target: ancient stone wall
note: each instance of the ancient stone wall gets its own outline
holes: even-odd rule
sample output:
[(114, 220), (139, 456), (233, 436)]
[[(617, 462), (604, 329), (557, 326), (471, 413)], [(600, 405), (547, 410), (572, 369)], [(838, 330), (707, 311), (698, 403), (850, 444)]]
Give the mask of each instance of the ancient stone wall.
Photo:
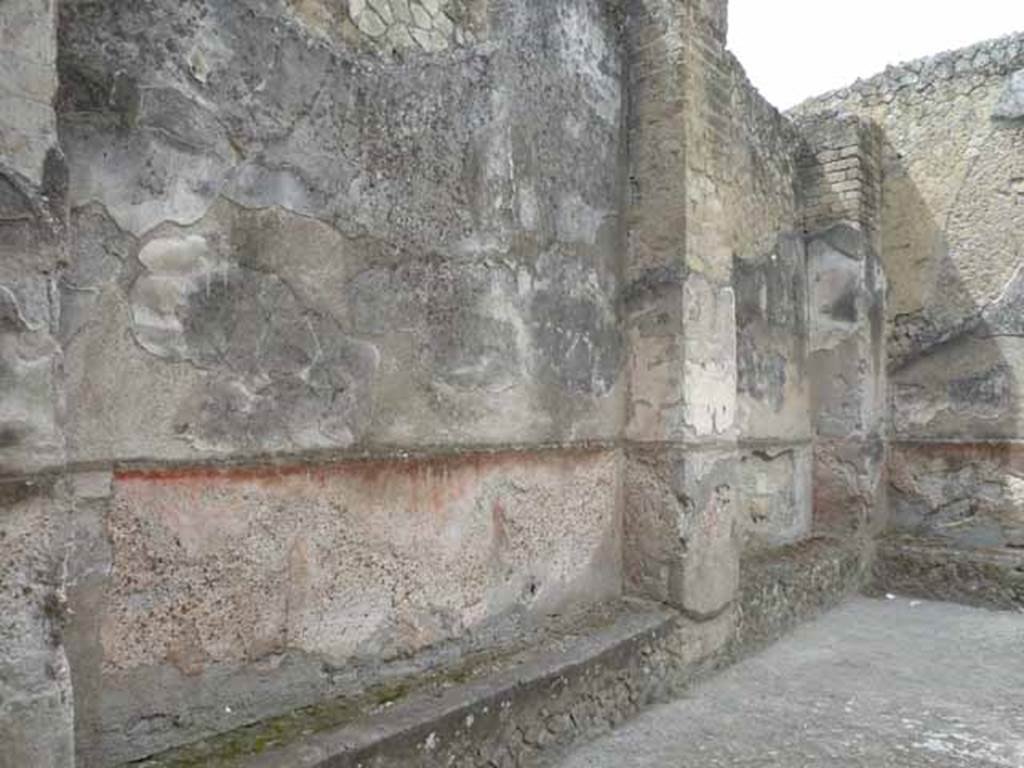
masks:
[(3, 7), (0, 71), (13, 85), (0, 93), (0, 372), (1, 640), (14, 651), (0, 662), (0, 735), (12, 743), (0, 766), (104, 766), (139, 758), (326, 698), (393, 690), (479, 654), (542, 640), (553, 621), (630, 594), (684, 613), (709, 655), (740, 629), (740, 557), (808, 538), (813, 524), (834, 535), (865, 531), (881, 503), (881, 312), (878, 135), (861, 121), (794, 125), (759, 97), (726, 47), (725, 0), (195, 0), (10, 2)]
[[(71, 699), (63, 653), (72, 661), (79, 765), (125, 760), (525, 635), (546, 616), (616, 597), (621, 592), (618, 436), (623, 418), (622, 335), (618, 321), (623, 98), (618, 15), (610, 4), (591, 0), (538, 4), (511, 2), (85, 2), (67, 1), (40, 14), (37, 2), (4, 7), (3, 63), (17, 70), (0, 112), (5, 306), (2, 456), (13, 485), (3, 514), (5, 558), (4, 636), (19, 639), (3, 682), (27, 701), (3, 695), (4, 707), (22, 706), (20, 737), (28, 741), (12, 765), (68, 765)], [(56, 630), (66, 595), (69, 622)]]
[(47, 472), (64, 461), (64, 439), (60, 425), (64, 409), (59, 386), (63, 359), (59, 342), (60, 304), (56, 299), (59, 273), (66, 260), (66, 177), (57, 138), (57, 123), (52, 104), (57, 88), (56, 2), (13, 0), (0, 9), (0, 164), (0, 746), (0, 767), (73, 765), (74, 757), (71, 676), (60, 636), (65, 612), (64, 577), (70, 506), (67, 483)]
[(1024, 37), (1018, 35), (895, 67), (878, 76), (802, 105), (796, 113), (827, 116), (839, 112), (875, 121), (884, 135), (884, 182), (881, 211), (881, 252), (889, 287), (886, 331), (891, 394), (889, 425), (891, 440), (891, 512), (896, 528), (927, 531), (983, 545), (1001, 545), (1024, 537), (1024, 503), (1018, 441), (1023, 437), (1024, 355), (1021, 321), (1024, 303)]

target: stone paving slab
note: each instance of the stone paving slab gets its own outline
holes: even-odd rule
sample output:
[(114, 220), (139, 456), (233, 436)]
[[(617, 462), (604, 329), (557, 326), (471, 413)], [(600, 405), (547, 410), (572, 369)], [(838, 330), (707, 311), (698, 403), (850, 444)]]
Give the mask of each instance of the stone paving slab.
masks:
[(558, 768), (717, 768), (861, 766), (868, 768), (915, 768), (923, 766), (987, 768), (1024, 766), (1024, 613), (996, 612), (950, 604), (912, 600), (857, 598), (802, 628), (772, 647), (692, 689), (686, 697), (650, 711), (565, 759)]

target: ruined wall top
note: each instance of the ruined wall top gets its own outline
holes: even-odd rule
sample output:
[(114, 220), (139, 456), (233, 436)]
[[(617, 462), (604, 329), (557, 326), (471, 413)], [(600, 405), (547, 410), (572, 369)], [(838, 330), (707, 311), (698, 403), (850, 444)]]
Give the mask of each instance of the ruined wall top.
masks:
[(839, 108), (845, 105), (867, 107), (889, 103), (895, 100), (926, 101), (930, 98), (930, 90), (938, 84), (958, 82), (967, 93), (981, 81), (994, 77), (999, 77), (1024, 68), (1024, 31), (953, 51), (949, 51), (888, 67), (882, 72), (870, 78), (858, 80), (851, 85), (808, 99), (787, 113), (795, 117)]
[(728, 30), (728, 0), (695, 0), (695, 6), (699, 14), (706, 19), (720, 40), (724, 41), (726, 39)]

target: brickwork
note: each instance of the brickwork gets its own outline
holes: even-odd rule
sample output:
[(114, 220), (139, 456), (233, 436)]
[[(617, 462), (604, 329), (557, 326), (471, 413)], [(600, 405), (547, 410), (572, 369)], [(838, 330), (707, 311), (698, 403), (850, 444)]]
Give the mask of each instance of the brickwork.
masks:
[(860, 226), (878, 246), (881, 226), (882, 137), (878, 127), (851, 116), (841, 117), (829, 116), (806, 119), (800, 122), (804, 135), (810, 137), (799, 158), (802, 200), (802, 215), (804, 231), (810, 233), (824, 229), (837, 222), (846, 221)]

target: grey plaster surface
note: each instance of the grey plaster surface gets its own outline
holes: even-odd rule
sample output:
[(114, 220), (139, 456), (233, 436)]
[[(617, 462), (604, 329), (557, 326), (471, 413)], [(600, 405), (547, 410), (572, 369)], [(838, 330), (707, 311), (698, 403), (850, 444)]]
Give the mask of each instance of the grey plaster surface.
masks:
[(814, 766), (916, 767), (921, 766), (1024, 767), (1024, 613), (994, 612), (943, 603), (857, 598), (799, 630), (758, 656), (752, 657), (693, 690), (687, 697), (655, 709), (569, 756), (559, 768), (690, 768), (777, 766), (808, 768)]

